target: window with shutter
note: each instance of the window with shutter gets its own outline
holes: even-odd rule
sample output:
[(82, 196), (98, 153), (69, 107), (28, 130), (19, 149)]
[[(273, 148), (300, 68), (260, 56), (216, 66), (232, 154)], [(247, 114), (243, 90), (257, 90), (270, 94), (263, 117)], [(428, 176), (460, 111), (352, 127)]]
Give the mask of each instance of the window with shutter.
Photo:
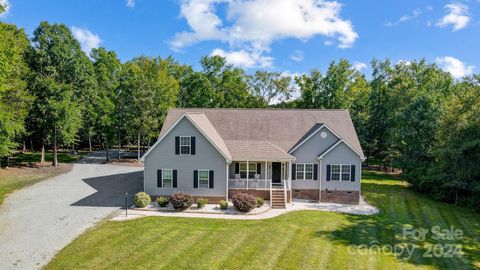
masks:
[(198, 170), (198, 187), (201, 188), (209, 188), (209, 170)]

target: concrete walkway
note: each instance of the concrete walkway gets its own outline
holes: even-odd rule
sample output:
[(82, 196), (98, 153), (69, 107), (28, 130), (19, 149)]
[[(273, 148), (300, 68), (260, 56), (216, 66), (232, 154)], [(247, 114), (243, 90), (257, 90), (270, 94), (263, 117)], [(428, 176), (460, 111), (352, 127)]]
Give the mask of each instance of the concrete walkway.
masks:
[(149, 216), (177, 217), (200, 218), (230, 219), (245, 220), (256, 220), (272, 218), (293, 211), (311, 210), (324, 211), (337, 212), (360, 215), (372, 215), (377, 214), (379, 210), (366, 202), (361, 198), (359, 205), (338, 204), (332, 203), (311, 203), (301, 200), (294, 201), (286, 207), (288, 209), (270, 209), (267, 211), (262, 212), (258, 214), (221, 214), (201, 213), (183, 212), (161, 211), (142, 210), (134, 209), (128, 210), (128, 216), (125, 216), (125, 211), (120, 212), (117, 216), (112, 218), (113, 221), (124, 221)]
[(143, 185), (142, 167), (104, 165), (100, 163), (104, 160), (102, 151), (88, 155), (78, 163), (73, 165), (73, 169), (68, 173), (43, 181), (15, 192), (7, 197), (0, 209), (0, 269), (38, 269), (50, 261), (56, 252), (60, 250), (87, 229), (93, 226), (97, 222), (115, 213), (124, 203), (125, 191), (132, 195), (142, 189)]

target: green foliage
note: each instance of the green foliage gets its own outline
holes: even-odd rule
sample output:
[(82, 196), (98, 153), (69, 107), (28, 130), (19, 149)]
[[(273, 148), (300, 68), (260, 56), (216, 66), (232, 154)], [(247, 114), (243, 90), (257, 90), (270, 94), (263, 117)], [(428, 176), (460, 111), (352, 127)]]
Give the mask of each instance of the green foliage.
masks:
[(188, 209), (192, 205), (194, 201), (193, 197), (189, 194), (182, 192), (175, 192), (170, 196), (169, 201), (172, 205), (174, 209), (179, 210), (183, 210)]
[(26, 80), (29, 73), (29, 69), (26, 60), (26, 54), (29, 47), (29, 42), (23, 29), (18, 29), (16, 26), (0, 22), (0, 158), (9, 155), (18, 145), (15, 138), (25, 132), (24, 126), (24, 122), (27, 115), (29, 106), (32, 102), (32, 98), (26, 90)]
[(156, 201), (160, 208), (161, 207), (165, 207), (169, 204), (169, 200), (168, 197), (162, 196), (158, 196), (156, 199)]
[(232, 202), (235, 208), (239, 211), (244, 213), (249, 212), (257, 206), (257, 200), (253, 195), (246, 193), (236, 193), (232, 198)]
[(225, 210), (228, 208), (228, 202), (224, 200), (221, 200), (219, 203), (219, 205), (220, 209)]
[(134, 202), (135, 206), (139, 208), (143, 208), (149, 205), (151, 201), (151, 199), (149, 195), (144, 192), (139, 192), (135, 194), (134, 198)]
[(259, 197), (256, 198), (257, 203), (257, 207), (259, 207), (263, 206), (265, 202), (263, 198)]
[(204, 207), (208, 202), (208, 200), (204, 198), (198, 198), (196, 201), (197, 207), (200, 209)]

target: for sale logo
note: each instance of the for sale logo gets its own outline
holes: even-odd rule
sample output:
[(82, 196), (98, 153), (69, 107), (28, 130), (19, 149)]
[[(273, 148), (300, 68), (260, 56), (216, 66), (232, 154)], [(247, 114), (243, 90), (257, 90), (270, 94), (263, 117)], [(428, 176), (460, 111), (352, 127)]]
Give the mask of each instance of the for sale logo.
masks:
[(388, 254), (392, 254), (399, 258), (410, 259), (416, 253), (426, 258), (455, 257), (462, 257), (462, 246), (457, 242), (462, 238), (464, 234), (462, 230), (452, 226), (448, 228), (443, 228), (437, 225), (430, 228), (415, 228), (411, 226), (404, 225), (402, 229), (402, 236), (396, 244), (383, 244), (375, 240), (363, 245), (350, 245), (348, 249), (349, 253), (353, 255), (380, 254), (378, 253)]

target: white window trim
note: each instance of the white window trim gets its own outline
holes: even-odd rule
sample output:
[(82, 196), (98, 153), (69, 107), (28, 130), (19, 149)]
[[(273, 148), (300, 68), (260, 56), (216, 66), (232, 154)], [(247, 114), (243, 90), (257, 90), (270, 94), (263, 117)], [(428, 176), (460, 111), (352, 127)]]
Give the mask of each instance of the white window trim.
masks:
[[(350, 182), (351, 180), (351, 168), (352, 164), (329, 164), (332, 166), (340, 166), (339, 176), (339, 180), (334, 180), (332, 176), (333, 174), (333, 170), (331, 166), (330, 173), (330, 180), (333, 181), (346, 182)], [(348, 166), (350, 168), (348, 174), (349, 175), (348, 180), (342, 180), (342, 174), (347, 174), (343, 172), (343, 166)]]
[[(199, 169), (198, 172), (198, 188), (201, 189), (208, 189), (210, 186), (210, 170), (206, 169)], [(200, 172), (207, 172), (208, 182), (206, 187), (201, 187), (200, 182)]]
[[(179, 146), (180, 150), (179, 148), (180, 155), (191, 155), (191, 136), (178, 136), (180, 137), (179, 142)], [(186, 145), (182, 145), (182, 138), (189, 138), (189, 143), (190, 144)], [(182, 153), (182, 146), (186, 147), (187, 146), (188, 146), (189, 151), (187, 152), (189, 153)]]
[[(295, 166), (296, 166), (295, 175), (296, 178), (294, 179), (301, 180), (313, 180), (314, 176), (314, 164), (312, 163), (296, 163)], [(304, 166), (303, 173), (303, 175), (302, 179), (299, 179), (298, 176), (298, 166), (299, 164)], [(307, 172), (306, 169), (306, 165), (311, 165), (312, 167), (311, 174), (312, 172), (312, 177), (307, 179), (306, 176)]]
[[(162, 188), (173, 188), (173, 169), (162, 169)], [(171, 174), (171, 179), (170, 186), (166, 187), (164, 181), (165, 177), (164, 175), (165, 171), (169, 171), (171, 172), (170, 176)]]
[[(257, 167), (258, 162), (248, 162), (248, 165), (247, 164), (247, 162), (239, 162), (239, 173), (241, 177), (242, 173), (243, 172), (245, 172), (247, 175), (245, 176), (249, 176), (248, 175), (247, 173), (255, 172), (253, 173), (256, 174), (257, 174)], [(255, 169), (253, 171), (248, 168), (248, 166), (251, 166), (253, 164), (255, 164)], [(242, 172), (242, 170), (241, 168), (242, 164), (245, 164), (247, 167), (247, 170), (243, 170)], [(247, 177), (249, 178), (253, 178), (254, 177)], [(244, 177), (246, 178), (248, 178), (246, 177)]]

